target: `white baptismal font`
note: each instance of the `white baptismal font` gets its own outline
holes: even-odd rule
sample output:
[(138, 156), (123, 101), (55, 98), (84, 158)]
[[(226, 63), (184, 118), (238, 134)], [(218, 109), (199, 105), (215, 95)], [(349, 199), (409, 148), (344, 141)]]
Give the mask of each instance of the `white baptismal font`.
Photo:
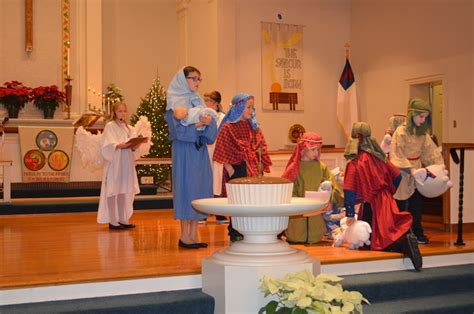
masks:
[(328, 192), (318, 192), (313, 199), (292, 197), (293, 183), (283, 178), (261, 177), (247, 177), (232, 180), (226, 184), (228, 198), (213, 198), (196, 200), (192, 202), (194, 208), (202, 212), (215, 215), (231, 216), (233, 227), (243, 235), (245, 239), (233, 243), (230, 247), (218, 250), (212, 256), (202, 261), (202, 281), (203, 291), (213, 296), (216, 301), (215, 313), (257, 313), (259, 308), (267, 302), (258, 288), (263, 274), (281, 278), (288, 273), (307, 269), (316, 274), (320, 272), (320, 261), (309, 256), (306, 252), (291, 247), (284, 241), (278, 239), (277, 235), (287, 228), (289, 216), (305, 214), (318, 210), (326, 205), (330, 196)]

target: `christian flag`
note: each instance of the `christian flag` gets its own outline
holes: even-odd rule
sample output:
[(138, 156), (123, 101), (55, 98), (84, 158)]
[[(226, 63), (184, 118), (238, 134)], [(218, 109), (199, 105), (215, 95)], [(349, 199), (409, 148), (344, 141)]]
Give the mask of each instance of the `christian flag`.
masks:
[(337, 105), (336, 113), (338, 122), (347, 138), (349, 138), (352, 126), (353, 123), (358, 121), (358, 113), (355, 81), (353, 72), (350, 64), (348, 59), (346, 57), (346, 62), (338, 84)]

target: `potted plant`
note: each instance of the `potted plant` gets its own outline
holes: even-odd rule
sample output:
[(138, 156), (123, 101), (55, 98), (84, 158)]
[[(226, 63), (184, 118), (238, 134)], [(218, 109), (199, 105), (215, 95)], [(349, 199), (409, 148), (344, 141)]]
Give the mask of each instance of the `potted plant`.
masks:
[(56, 85), (49, 86), (42, 86), (34, 88), (31, 92), (31, 99), (34, 105), (43, 111), (45, 119), (53, 119), (55, 110), (60, 104), (65, 102), (66, 96), (64, 92), (60, 91)]
[(15, 81), (5, 82), (0, 88), (0, 102), (3, 106), (7, 110), (9, 118), (18, 118), (19, 112), (26, 104), (29, 100), (31, 88), (24, 86), (21, 82)]
[(279, 301), (273, 300), (269, 301), (265, 306), (260, 309), (259, 314), (287, 313), (300, 314), (325, 313), (362, 313), (362, 302), (369, 303), (360, 292), (343, 290), (342, 286), (338, 283), (343, 279), (335, 275), (323, 274), (315, 276), (307, 270), (287, 275), (282, 279), (276, 279), (265, 275), (261, 280), (261, 290), (265, 296), (273, 295)]

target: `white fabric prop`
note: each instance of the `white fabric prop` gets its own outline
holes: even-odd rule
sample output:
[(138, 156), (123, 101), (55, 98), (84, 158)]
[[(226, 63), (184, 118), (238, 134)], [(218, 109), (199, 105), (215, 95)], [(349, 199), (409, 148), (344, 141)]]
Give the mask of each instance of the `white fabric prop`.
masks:
[(380, 145), (380, 146), (384, 152), (386, 154), (390, 153), (390, 147), (392, 140), (392, 136), (389, 134), (385, 134), (385, 135)]
[(104, 164), (104, 160), (101, 154), (102, 140), (102, 133), (94, 134), (87, 131), (81, 126), (77, 130), (75, 136), (75, 146), (79, 153), (83, 167), (93, 172), (97, 171), (102, 169)]
[[(79, 153), (83, 167), (93, 172), (103, 169), (104, 161), (101, 151), (103, 142), (102, 133), (94, 134), (86, 130), (82, 126), (77, 129), (75, 137), (75, 146)], [(143, 156), (149, 154), (149, 151), (152, 144), (151, 138), (152, 136), (151, 125), (147, 117), (141, 116), (134, 127), (136, 134), (149, 138), (148, 142), (141, 144), (134, 153), (137, 156)]]
[(324, 181), (320, 184), (318, 191), (326, 191), (330, 193), (332, 192), (332, 182), (328, 180)]
[(416, 170), (414, 175), (416, 187), (419, 192), (424, 196), (430, 198), (438, 197), (448, 190), (453, 184), (450, 180), (448, 176), (448, 172), (445, 167), (445, 165), (431, 165), (425, 168), (421, 168)]
[[(341, 218), (341, 232), (334, 237), (334, 242), (333, 246), (337, 247), (341, 246), (344, 242), (348, 243), (348, 248), (351, 249), (356, 250), (365, 245), (370, 245), (370, 235), (372, 231), (371, 227), (367, 222), (363, 221), (356, 220), (352, 225), (348, 227), (346, 223), (347, 217)], [(355, 218), (357, 219), (357, 215)]]
[(339, 168), (341, 167), (337, 167), (333, 169), (332, 168), (331, 172), (334, 176), (336, 180), (339, 184), (342, 187), (344, 184), (344, 172)]
[(152, 134), (151, 125), (147, 117), (145, 116), (140, 116), (138, 121), (137, 122), (134, 127), (136, 134), (139, 136), (147, 137), (149, 139), (147, 142), (143, 143), (139, 146), (138, 147), (135, 152), (135, 155), (142, 156), (148, 155), (151, 147), (153, 145), (152, 140)]

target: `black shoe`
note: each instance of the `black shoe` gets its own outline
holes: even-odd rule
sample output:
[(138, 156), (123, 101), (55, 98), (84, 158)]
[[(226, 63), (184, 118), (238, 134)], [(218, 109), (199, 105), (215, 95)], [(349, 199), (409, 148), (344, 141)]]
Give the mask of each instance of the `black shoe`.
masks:
[(404, 246), (404, 252), (410, 259), (416, 271), (421, 271), (423, 262), (422, 260), (422, 256), (419, 250), (418, 245), (418, 241), (415, 235), (409, 233), (404, 236), (405, 237)]
[(201, 248), (207, 248), (208, 246), (208, 244), (204, 242), (197, 242), (199, 243), (194, 243), (196, 244)]
[(198, 243), (187, 244), (183, 242), (180, 239), (178, 243), (179, 247), (189, 249), (199, 249), (200, 247)]
[(430, 240), (424, 235), (420, 235), (422, 236), (417, 236), (416, 235), (417, 239), (418, 244), (430, 244)]
[(230, 241), (233, 242), (239, 241), (243, 240), (243, 236), (241, 235), (231, 235), (230, 237)]
[(109, 224), (109, 229), (114, 230), (123, 230), (126, 228), (121, 225), (122, 224), (115, 226), (117, 225), (114, 225), (110, 223)]
[(136, 225), (134, 224), (124, 224), (119, 222), (119, 225), (126, 229), (131, 229), (136, 227)]

